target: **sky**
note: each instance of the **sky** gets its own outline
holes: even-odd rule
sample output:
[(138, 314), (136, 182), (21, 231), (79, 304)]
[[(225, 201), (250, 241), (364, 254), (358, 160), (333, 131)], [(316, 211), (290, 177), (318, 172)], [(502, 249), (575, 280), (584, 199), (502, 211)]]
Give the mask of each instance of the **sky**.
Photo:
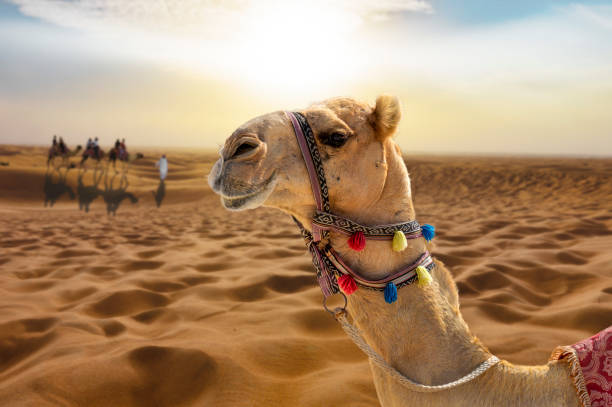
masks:
[(404, 116), (396, 139), (405, 152), (443, 154), (506, 154), (612, 156), (612, 1), (518, 0), (306, 0), (0, 0), (0, 144), (48, 144), (53, 134), (62, 135), (69, 145), (84, 144), (88, 137), (99, 137), (104, 145), (111, 145), (116, 138), (127, 138), (128, 145), (218, 148), (234, 129), (252, 117), (272, 111), (303, 108), (314, 102), (337, 96), (349, 96), (372, 103), (382, 92), (400, 97)]

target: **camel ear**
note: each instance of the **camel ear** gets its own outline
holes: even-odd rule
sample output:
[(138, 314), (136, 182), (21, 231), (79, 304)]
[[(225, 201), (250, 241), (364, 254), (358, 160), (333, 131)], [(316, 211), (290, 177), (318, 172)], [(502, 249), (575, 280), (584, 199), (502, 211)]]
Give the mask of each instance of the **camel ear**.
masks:
[(374, 128), (377, 134), (377, 136), (381, 141), (393, 135), (397, 129), (401, 116), (401, 110), (400, 103), (397, 97), (389, 95), (380, 95), (376, 100), (376, 104), (373, 113)]

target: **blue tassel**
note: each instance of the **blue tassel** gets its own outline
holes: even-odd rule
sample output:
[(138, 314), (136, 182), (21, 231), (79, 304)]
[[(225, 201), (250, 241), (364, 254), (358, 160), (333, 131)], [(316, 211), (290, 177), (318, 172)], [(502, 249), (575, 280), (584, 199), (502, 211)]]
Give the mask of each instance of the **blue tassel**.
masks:
[(429, 224), (425, 224), (421, 226), (421, 229), (423, 236), (428, 242), (432, 240), (435, 236), (435, 227)]
[(396, 301), (397, 299), (397, 288), (393, 282), (389, 282), (386, 286), (384, 290), (384, 293), (385, 301), (390, 304)]

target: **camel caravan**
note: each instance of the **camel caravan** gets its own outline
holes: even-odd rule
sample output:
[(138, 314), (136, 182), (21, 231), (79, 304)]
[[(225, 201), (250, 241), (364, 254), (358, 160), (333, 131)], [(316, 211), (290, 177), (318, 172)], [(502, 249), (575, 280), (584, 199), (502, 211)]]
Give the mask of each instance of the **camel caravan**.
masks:
[[(459, 310), (458, 291), (451, 274), (442, 262), (433, 258), (428, 249), (436, 229), (417, 223), (412, 199), (410, 179), (400, 149), (393, 139), (401, 117), (399, 100), (391, 96), (379, 96), (374, 107), (348, 98), (337, 98), (318, 103), (298, 112), (279, 111), (255, 118), (240, 126), (226, 141), (208, 179), (211, 188), (221, 196), (222, 205), (229, 210), (245, 210), (265, 206), (278, 208), (292, 216), (306, 242), (324, 298), (323, 304), (358, 347), (368, 355), (379, 402), (384, 407), (401, 406), (596, 407), (612, 405), (612, 328), (575, 345), (559, 347), (545, 366), (519, 366), (497, 358), (471, 333)], [(332, 308), (327, 304), (328, 297), (340, 296), (343, 306)]]
[[(52, 167), (58, 170), (61, 168), (75, 168), (74, 164), (70, 162), (70, 158), (76, 156), (83, 149), (79, 144), (72, 152), (66, 145), (62, 137), (58, 140), (56, 135), (54, 135), (51, 146), (48, 153), (47, 167)], [(113, 168), (117, 172), (116, 164), (118, 160), (122, 165), (121, 171), (126, 173), (133, 162), (144, 157), (141, 153), (130, 155), (126, 149), (125, 139), (120, 140), (118, 138), (108, 154), (108, 165), (112, 164)], [(89, 137), (85, 149), (81, 155), (81, 159), (79, 163), (79, 168), (85, 168), (85, 162), (89, 159), (95, 162), (96, 168), (100, 165), (106, 153), (100, 148), (98, 139), (96, 136), (93, 140)]]

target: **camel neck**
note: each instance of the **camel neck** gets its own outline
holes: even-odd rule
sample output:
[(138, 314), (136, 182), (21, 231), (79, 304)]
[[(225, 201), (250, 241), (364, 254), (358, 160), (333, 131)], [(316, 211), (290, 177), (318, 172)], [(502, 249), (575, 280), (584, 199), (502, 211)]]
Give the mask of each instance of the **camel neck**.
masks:
[[(445, 274), (433, 270), (434, 283), (426, 287), (412, 285), (401, 288), (398, 292), (398, 300), (392, 304), (386, 304), (380, 292), (363, 289), (359, 289), (349, 297), (349, 311), (367, 341), (386, 361), (413, 380), (426, 384), (440, 384), (455, 380), (468, 373), (476, 366), (488, 358), (489, 354), (475, 342), (459, 312), (454, 284)], [(358, 214), (344, 214), (355, 221), (371, 225), (402, 222), (415, 219), (408, 174), (401, 155), (391, 142), (386, 148), (385, 156), (387, 171), (385, 185), (378, 200)], [(357, 252), (349, 248), (345, 234), (331, 232), (331, 244), (349, 266), (367, 278), (376, 279), (385, 277), (404, 266), (413, 262), (426, 250), (427, 244), (423, 238), (409, 240), (407, 249), (399, 253), (391, 250), (389, 241), (368, 241), (365, 250)]]
[(412, 285), (399, 289), (397, 302), (390, 304), (385, 303), (379, 292), (360, 289), (349, 297), (348, 311), (361, 331), (366, 342), (390, 364), (406, 376), (417, 382), (430, 385), (444, 384), (455, 380), (467, 374), (490, 356), (471, 334), (457, 307), (450, 303), (444, 290), (444, 285), (435, 280), (441, 273), (434, 272), (434, 282), (425, 288)]

